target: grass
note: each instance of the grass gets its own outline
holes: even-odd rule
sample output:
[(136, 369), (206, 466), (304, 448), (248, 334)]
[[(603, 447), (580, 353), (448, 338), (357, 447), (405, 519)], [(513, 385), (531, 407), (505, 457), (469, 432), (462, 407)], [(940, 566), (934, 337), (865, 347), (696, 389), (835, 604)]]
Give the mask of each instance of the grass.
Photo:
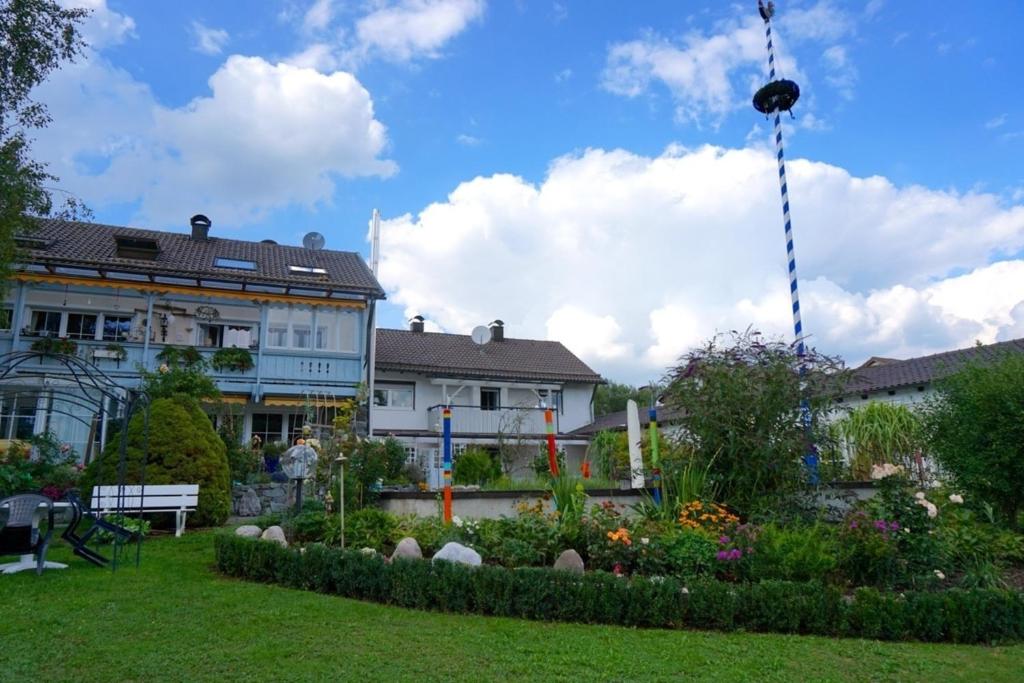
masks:
[(1018, 681), (1024, 662), (1024, 646), (986, 647), (877, 642), (776, 635), (662, 631), (544, 623), (410, 611), (305, 592), (220, 578), (212, 570), (212, 536), (208, 533), (190, 533), (181, 539), (161, 538), (145, 543), (141, 568), (123, 568), (116, 573), (91, 567), (58, 546), (50, 558), (71, 564), (68, 570), (0, 576), (0, 681), (61, 680), (89, 681), (320, 680), (556, 680), (856, 681), (861, 680), (940, 681)]

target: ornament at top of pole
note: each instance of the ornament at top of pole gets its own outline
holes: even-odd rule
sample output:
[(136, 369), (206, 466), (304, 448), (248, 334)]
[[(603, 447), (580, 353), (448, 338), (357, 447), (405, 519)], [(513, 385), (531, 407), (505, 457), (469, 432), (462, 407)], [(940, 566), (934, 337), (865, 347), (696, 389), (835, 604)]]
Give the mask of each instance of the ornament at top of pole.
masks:
[(766, 5), (762, 0), (758, 0), (758, 8), (760, 15), (765, 22), (768, 23), (774, 14), (774, 2), (770, 1)]

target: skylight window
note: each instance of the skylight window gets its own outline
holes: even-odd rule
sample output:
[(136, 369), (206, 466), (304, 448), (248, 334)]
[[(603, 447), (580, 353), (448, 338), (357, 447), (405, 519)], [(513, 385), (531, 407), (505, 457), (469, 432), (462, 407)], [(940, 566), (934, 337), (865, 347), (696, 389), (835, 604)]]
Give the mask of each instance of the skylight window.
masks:
[(327, 273), (326, 269), (318, 267), (301, 266), (295, 265), (290, 265), (289, 268), (290, 272), (296, 273), (313, 274), (321, 274), (326, 275)]
[(216, 257), (214, 260), (214, 266), (224, 268), (229, 268), (247, 270), (256, 270), (256, 264), (254, 261), (221, 257)]
[(124, 235), (115, 235), (114, 239), (116, 244), (116, 255), (119, 257), (137, 259), (154, 260), (158, 255), (160, 250), (158, 244), (155, 239), (130, 236)]

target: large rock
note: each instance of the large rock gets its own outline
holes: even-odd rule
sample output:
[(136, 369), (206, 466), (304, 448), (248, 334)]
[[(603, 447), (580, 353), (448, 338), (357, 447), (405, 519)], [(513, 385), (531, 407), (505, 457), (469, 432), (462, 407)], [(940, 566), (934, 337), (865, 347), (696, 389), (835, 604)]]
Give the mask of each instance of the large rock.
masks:
[(573, 549), (569, 549), (562, 552), (554, 563), (553, 568), (557, 570), (564, 570), (575, 574), (582, 575), (585, 569), (583, 560), (579, 554)]
[(276, 542), (285, 547), (289, 546), (282, 528), (279, 526), (272, 526), (263, 531), (261, 537), (262, 540)]
[(248, 538), (260, 538), (263, 530), (259, 527), (254, 525), (244, 525), (236, 528), (236, 535)]
[(390, 558), (391, 562), (397, 559), (422, 559), (423, 555), (420, 547), (415, 538), (409, 537), (405, 537), (399, 542)]
[(238, 501), (236, 508), (236, 514), (243, 517), (260, 516), (262, 509), (260, 497), (252, 488), (247, 487)]
[(458, 543), (454, 542), (449, 542), (439, 551), (433, 557), (433, 562), (444, 561), (459, 563), (470, 566), (480, 566), (482, 563), (482, 557), (474, 550)]

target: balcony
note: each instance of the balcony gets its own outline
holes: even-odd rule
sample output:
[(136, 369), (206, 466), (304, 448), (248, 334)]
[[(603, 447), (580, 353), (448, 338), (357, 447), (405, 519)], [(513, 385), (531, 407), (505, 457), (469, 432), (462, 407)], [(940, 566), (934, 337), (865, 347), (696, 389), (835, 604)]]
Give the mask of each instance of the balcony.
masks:
[[(545, 409), (533, 407), (500, 407), (496, 409), (483, 409), (478, 406), (462, 405), (450, 405), (452, 413), (451, 425), (453, 434), (494, 435), (500, 434), (512, 437), (517, 435), (526, 436), (542, 435), (546, 433), (544, 417)], [(443, 430), (442, 419), (442, 405), (428, 408), (428, 422), (432, 430), (440, 434)], [(554, 411), (555, 430), (558, 434), (558, 412)]]

